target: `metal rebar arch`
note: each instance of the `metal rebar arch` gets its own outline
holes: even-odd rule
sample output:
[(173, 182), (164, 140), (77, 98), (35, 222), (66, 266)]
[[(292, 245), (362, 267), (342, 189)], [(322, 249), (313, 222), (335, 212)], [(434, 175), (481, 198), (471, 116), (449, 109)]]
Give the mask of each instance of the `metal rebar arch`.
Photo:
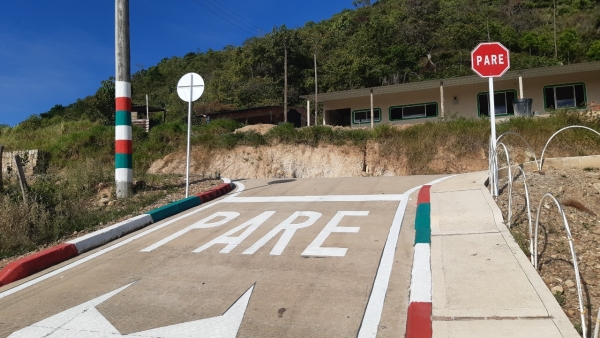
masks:
[(538, 270), (538, 242), (539, 218), (544, 200), (548, 197), (554, 201), (563, 219), (565, 229), (568, 239), (575, 273), (580, 311), (582, 332), (583, 332), (583, 337), (587, 337), (587, 331), (585, 321), (585, 312), (583, 302), (583, 297), (580, 274), (577, 257), (575, 252), (574, 243), (567, 218), (561, 205), (555, 197), (550, 193), (546, 193), (540, 201), (537, 212), (535, 227), (534, 252), (534, 267)]
[[(527, 182), (526, 174), (522, 167), (518, 166), (516, 169), (514, 175), (516, 176), (520, 170), (524, 184), (526, 199), (526, 204), (528, 216), (529, 243), (530, 255), (531, 263), (534, 264), (533, 243), (533, 234), (532, 219), (530, 203), (530, 197)], [(509, 230), (511, 227), (511, 221), (510, 216), (511, 218), (512, 212), (510, 206), (512, 206), (512, 181), (509, 186)]]
[(548, 140), (546, 144), (543, 149), (540, 160), (538, 166), (538, 170), (542, 170), (544, 155), (546, 149), (549, 144), (554, 137), (561, 132), (568, 129), (575, 128), (580, 128), (589, 130), (599, 135), (600, 137), (600, 133), (593, 129), (588, 127), (576, 125), (574, 126), (570, 126), (563, 128), (552, 135)]
[[(497, 148), (502, 147), (506, 156), (507, 165), (508, 171), (508, 178), (509, 194), (508, 203), (509, 201), (508, 208), (508, 227), (510, 230), (510, 226), (512, 214), (511, 208), (512, 210), (512, 203), (511, 205), (512, 200), (510, 197), (510, 193), (512, 185), (512, 173), (510, 159), (508, 150), (505, 144), (501, 142), (497, 143)], [(497, 150), (494, 157), (497, 162)], [(496, 164), (496, 169), (498, 165), (499, 164)]]
[(535, 152), (529, 143), (523, 137), (523, 136), (518, 133), (514, 132), (506, 132), (502, 134), (497, 138), (497, 141), (498, 143), (501, 139), (502, 138), (507, 135), (515, 135), (522, 139), (525, 143), (534, 156), (535, 164), (536, 162), (536, 167), (539, 167), (539, 163), (535, 154)]

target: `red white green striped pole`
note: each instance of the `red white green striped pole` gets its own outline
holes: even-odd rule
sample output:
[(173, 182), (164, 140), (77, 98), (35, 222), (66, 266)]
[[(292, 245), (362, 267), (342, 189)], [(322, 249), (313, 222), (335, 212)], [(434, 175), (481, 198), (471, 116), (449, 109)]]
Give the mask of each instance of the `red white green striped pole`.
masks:
[(115, 170), (116, 192), (117, 198), (125, 198), (129, 196), (133, 182), (132, 159), (132, 138), (131, 115), (131, 94), (130, 71), (130, 42), (129, 19), (129, 0), (115, 0), (115, 49), (116, 71), (115, 96), (116, 100), (115, 133)]

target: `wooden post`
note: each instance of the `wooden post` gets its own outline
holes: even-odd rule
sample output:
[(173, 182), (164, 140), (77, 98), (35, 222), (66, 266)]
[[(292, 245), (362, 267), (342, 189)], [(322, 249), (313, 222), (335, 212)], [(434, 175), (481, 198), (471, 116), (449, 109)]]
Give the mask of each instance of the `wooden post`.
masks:
[(445, 105), (444, 98), (444, 85), (442, 80), (440, 83), (440, 99), (441, 117), (445, 117), (445, 108), (444, 103)]
[(307, 126), (310, 126), (310, 109), (311, 111), (310, 104), (310, 100), (307, 100)]
[(371, 89), (370, 92), (370, 111), (371, 125), (371, 129), (375, 128), (374, 127), (374, 111), (373, 94), (373, 89)]
[(287, 112), (288, 96), (287, 98), (288, 92), (288, 82), (287, 73), (288, 69), (287, 62), (287, 47), (284, 41), (284, 94), (284, 122), (287, 123)]
[[(315, 78), (315, 125), (317, 125), (318, 111), (318, 97), (317, 70), (317, 55), (318, 54), (314, 53), (314, 58)], [(325, 125), (325, 117), (323, 114), (323, 125)]]
[(149, 119), (149, 103), (148, 94), (146, 94), (146, 108), (147, 116), (146, 114), (147, 119), (146, 124), (146, 132), (149, 132), (149, 128), (150, 124)]
[(24, 172), (21, 159), (19, 155), (14, 155), (14, 161), (17, 168), (17, 174), (18, 174), (24, 202), (27, 205), (26, 193), (27, 189), (28, 189)]

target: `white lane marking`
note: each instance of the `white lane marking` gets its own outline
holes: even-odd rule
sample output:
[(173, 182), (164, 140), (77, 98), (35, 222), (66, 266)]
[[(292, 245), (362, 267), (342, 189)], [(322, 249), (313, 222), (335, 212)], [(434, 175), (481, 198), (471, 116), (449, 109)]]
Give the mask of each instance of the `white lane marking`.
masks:
[(403, 195), (393, 194), (387, 195), (335, 195), (313, 196), (283, 196), (261, 197), (242, 197), (230, 196), (226, 202), (231, 203), (277, 203), (281, 202), (283, 203), (306, 202), (361, 202), (398, 201), (402, 200)]
[(203, 211), (215, 205), (222, 203), (224, 199), (202, 206), (195, 210), (166, 222), (160, 225), (150, 229), (101, 250), (71, 263), (60, 268), (49, 272), (43, 275), (14, 287), (10, 289), (0, 293), (0, 299), (8, 296), (25, 289), (36, 284), (87, 262), (102, 255), (114, 250), (131, 242), (161, 229), (190, 216)]
[[(297, 211), (270, 231), (249, 248), (244, 251), (243, 254), (253, 254), (257, 251), (280, 232), (283, 231), (283, 233), (275, 246), (270, 253), (270, 255), (281, 255), (287, 245), (295, 233), (297, 229), (308, 227), (314, 224), (322, 215), (321, 213), (308, 211)], [(308, 219), (300, 223), (291, 223), (300, 217), (308, 217)]]
[[(193, 251), (193, 253), (199, 253), (216, 244), (226, 244), (228, 245), (219, 252), (221, 253), (229, 253), (235, 248), (269, 218), (276, 212), (274, 211), (266, 211), (258, 216), (227, 232)], [(244, 229), (244, 228), (248, 228), (240, 235), (236, 237), (230, 237), (235, 233)]]
[(253, 291), (254, 285), (245, 292), (223, 315), (144, 331), (123, 336), (95, 307), (133, 284), (132, 283), (125, 286), (41, 321), (11, 334), (8, 338), (67, 337), (135, 337), (148, 338), (161, 337), (168, 338), (191, 337), (224, 338), (232, 338), (236, 337)]
[(368, 216), (369, 211), (338, 211), (336, 215), (330, 220), (324, 228), (307, 248), (303, 251), (302, 256), (321, 256), (340, 257), (344, 257), (348, 249), (347, 248), (327, 247), (321, 247), (321, 246), (330, 234), (334, 232), (339, 233), (358, 233), (361, 227), (339, 227), (337, 226), (341, 221), (344, 216)]
[[(143, 252), (150, 252), (171, 241), (183, 235), (192, 230), (196, 229), (211, 228), (220, 226), (238, 217), (239, 217), (240, 213), (236, 212), (218, 212), (213, 214), (165, 238), (141, 250)], [(223, 218), (217, 221), (209, 222), (217, 218)]]
[(415, 245), (415, 249), (413, 262), (411, 283), (410, 290), (411, 290), (409, 303), (418, 302), (423, 302), (432, 303), (432, 274), (430, 266), (430, 260), (431, 252), (430, 245), (426, 243), (419, 243)]
[[(374, 282), (373, 287), (358, 334), (357, 338), (376, 337), (379, 324), (381, 317), (393, 265), (395, 250), (396, 249), (402, 222), (410, 195), (423, 186), (418, 186), (409, 190), (402, 195), (404, 197), (399, 204), (388, 235)], [(426, 184), (431, 186), (453, 176), (449, 176), (438, 179)]]

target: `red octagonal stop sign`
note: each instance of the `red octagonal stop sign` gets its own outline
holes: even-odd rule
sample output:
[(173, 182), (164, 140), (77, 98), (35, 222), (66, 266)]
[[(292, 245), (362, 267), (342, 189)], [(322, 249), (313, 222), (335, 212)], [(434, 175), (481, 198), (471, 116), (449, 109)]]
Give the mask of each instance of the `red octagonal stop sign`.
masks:
[(501, 77), (510, 67), (510, 54), (508, 49), (499, 42), (489, 42), (487, 43), (480, 43), (471, 53), (472, 68), (475, 73), (482, 77)]

